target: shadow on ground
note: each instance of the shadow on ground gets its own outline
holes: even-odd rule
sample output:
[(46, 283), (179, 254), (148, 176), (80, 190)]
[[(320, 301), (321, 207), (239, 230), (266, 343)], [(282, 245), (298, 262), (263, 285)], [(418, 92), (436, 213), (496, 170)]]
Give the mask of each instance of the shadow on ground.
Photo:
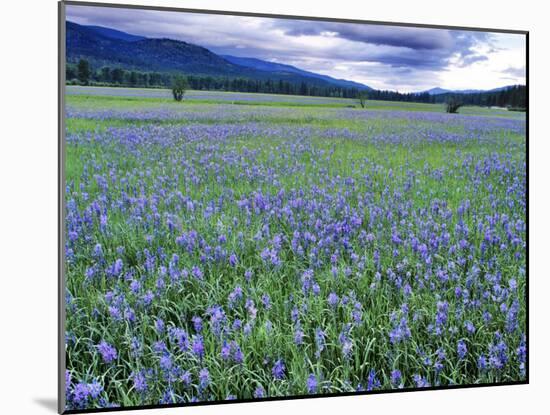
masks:
[(57, 400), (53, 398), (35, 398), (34, 401), (37, 404), (50, 411), (54, 413), (57, 413)]

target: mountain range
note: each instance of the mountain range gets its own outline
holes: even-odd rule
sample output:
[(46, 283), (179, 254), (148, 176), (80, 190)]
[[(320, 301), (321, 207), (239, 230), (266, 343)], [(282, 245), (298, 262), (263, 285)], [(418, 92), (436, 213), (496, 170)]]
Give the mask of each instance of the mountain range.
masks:
[(240, 57), (228, 55), (219, 55), (222, 57), (232, 63), (250, 68), (254, 68), (259, 70), (273, 72), (284, 72), (293, 73), (324, 80), (328, 82), (342, 87), (364, 89), (371, 90), (372, 88), (366, 85), (356, 82), (342, 79), (338, 79), (325, 75), (303, 70), (290, 65), (267, 61), (255, 58), (245, 57)]
[(284, 80), (295, 84), (306, 83), (323, 87), (332, 86), (370, 90), (369, 86), (307, 71), (291, 66), (257, 59), (216, 54), (208, 49), (201, 46), (182, 41), (165, 38), (147, 38), (100, 26), (86, 26), (66, 21), (66, 50), (68, 63), (76, 63), (82, 58), (87, 59), (94, 68), (105, 66), (120, 67), (124, 69), (143, 71), (174, 72), (183, 72), (189, 75), (197, 75), (246, 78), (258, 80)]

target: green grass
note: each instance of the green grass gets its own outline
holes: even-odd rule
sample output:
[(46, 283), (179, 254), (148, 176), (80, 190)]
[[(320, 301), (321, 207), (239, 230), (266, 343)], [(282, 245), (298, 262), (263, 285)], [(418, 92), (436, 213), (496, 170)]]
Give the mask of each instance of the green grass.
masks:
[[(304, 97), (310, 100), (319, 100), (319, 103), (307, 103), (292, 101), (299, 97), (289, 96), (287, 101), (258, 101), (248, 100), (208, 99), (186, 98), (181, 102), (176, 102), (168, 98), (121, 96), (93, 95), (66, 95), (66, 104), (78, 107), (95, 109), (102, 108), (125, 109), (162, 108), (195, 109), (201, 108), (201, 104), (207, 106), (220, 105), (234, 105), (287, 108), (297, 107), (306, 108), (347, 108), (352, 106), (358, 111), (385, 111), (389, 110), (410, 111), (445, 112), (444, 104), (435, 104), (400, 102), (368, 100), (366, 108), (361, 108), (356, 100), (348, 99), (341, 99), (343, 103), (323, 103), (323, 97)], [(465, 115), (496, 116), (525, 119), (523, 113), (507, 111), (502, 109), (495, 109), (473, 106), (464, 106), (458, 112)], [(272, 95), (284, 100), (287, 96)], [(259, 94), (257, 95), (269, 96), (269, 94)], [(331, 100), (339, 100), (335, 98), (327, 98)], [(224, 94), (232, 94), (228, 92)]]

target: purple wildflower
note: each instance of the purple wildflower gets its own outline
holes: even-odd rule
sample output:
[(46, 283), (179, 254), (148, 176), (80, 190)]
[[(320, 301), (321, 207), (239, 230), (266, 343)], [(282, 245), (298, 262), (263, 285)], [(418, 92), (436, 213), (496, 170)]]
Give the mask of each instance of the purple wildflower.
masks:
[(235, 267), (236, 266), (238, 261), (235, 253), (232, 253), (229, 258), (229, 263), (231, 267)]
[(460, 360), (463, 360), (465, 357), (467, 353), (467, 346), (465, 342), (462, 339), (458, 341), (457, 348), (457, 353)]
[(200, 359), (202, 359), (204, 355), (204, 346), (203, 337), (200, 335), (196, 335), (198, 336), (193, 336), (192, 349), (194, 354)]
[(282, 360), (283, 359), (278, 359), (275, 363), (272, 369), (272, 374), (274, 378), (274, 379), (279, 380), (284, 378), (285, 374), (285, 366)]
[(397, 388), (403, 388), (402, 377), (401, 371), (396, 369), (391, 372), (391, 379), (392, 387)]
[(331, 307), (335, 307), (338, 303), (339, 299), (337, 294), (333, 292), (331, 292), (328, 297), (328, 302)]
[(311, 394), (316, 393), (318, 384), (316, 376), (314, 374), (310, 374), (307, 379), (306, 384), (308, 393)]
[(207, 368), (202, 368), (199, 373), (199, 387), (202, 389), (206, 389), (210, 383), (210, 377), (209, 372)]
[(104, 341), (101, 341), (97, 347), (100, 354), (101, 354), (102, 358), (105, 363), (110, 363), (117, 359), (118, 353), (117, 355), (117, 350), (111, 345)]
[(146, 392), (148, 388), (147, 380), (143, 371), (138, 371), (140, 372), (134, 373), (132, 375), (133, 387), (137, 392), (142, 393)]
[(263, 386), (260, 385), (258, 386), (257, 386), (253, 394), (254, 398), (264, 398), (265, 396), (265, 388), (264, 390)]

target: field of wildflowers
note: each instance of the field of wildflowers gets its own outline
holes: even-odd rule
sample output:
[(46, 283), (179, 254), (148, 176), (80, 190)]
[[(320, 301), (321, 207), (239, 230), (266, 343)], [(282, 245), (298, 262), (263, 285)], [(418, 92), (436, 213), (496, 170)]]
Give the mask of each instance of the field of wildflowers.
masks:
[(297, 107), (278, 105), (232, 105), (225, 100), (174, 104), (160, 98), (72, 95), (67, 96), (66, 167), (66, 408), (72, 409), (176, 403), (518, 381), (526, 377), (526, 143), (524, 114), (467, 108), (459, 115), (444, 114), (441, 107), (405, 104), (362, 110), (330, 102), (320, 107), (308, 101)]

